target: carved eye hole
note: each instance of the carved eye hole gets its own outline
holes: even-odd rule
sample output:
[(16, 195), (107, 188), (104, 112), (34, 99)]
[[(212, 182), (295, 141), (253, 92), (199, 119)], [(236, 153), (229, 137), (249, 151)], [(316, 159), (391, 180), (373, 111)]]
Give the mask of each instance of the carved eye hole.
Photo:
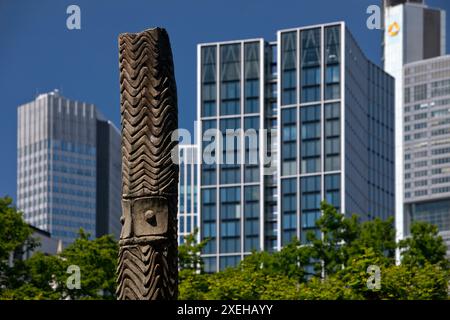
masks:
[(120, 222), (123, 226), (125, 220), (125, 216), (124, 218), (123, 214), (120, 218)]
[(156, 226), (156, 216), (154, 211), (152, 210), (147, 210), (144, 215), (145, 219), (150, 225), (155, 226)]

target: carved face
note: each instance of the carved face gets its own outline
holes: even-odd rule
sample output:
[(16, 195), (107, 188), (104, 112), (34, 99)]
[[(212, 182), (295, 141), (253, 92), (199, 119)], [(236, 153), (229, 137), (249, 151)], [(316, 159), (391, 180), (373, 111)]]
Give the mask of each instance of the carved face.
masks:
[(154, 236), (164, 236), (168, 229), (168, 204), (167, 199), (160, 197), (147, 197), (134, 200), (123, 199), (122, 204), (123, 214), (121, 218), (122, 227), (121, 240), (136, 238), (142, 238)]

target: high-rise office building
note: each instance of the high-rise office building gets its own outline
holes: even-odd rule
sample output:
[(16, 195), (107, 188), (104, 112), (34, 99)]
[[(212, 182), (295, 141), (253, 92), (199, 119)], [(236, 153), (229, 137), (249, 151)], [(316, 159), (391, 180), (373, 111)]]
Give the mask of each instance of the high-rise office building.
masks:
[(442, 234), (446, 240), (450, 254), (450, 240), (448, 236), (450, 232), (450, 55), (439, 57), (406, 64), (404, 68), (404, 169), (405, 189), (404, 193), (405, 205), (405, 215), (406, 235), (409, 230), (410, 223), (416, 220), (425, 221), (437, 225)]
[[(120, 156), (120, 144), (117, 143), (119, 134), (110, 122), (105, 121), (94, 105), (66, 99), (55, 91), (39, 95), (35, 100), (18, 107), (18, 124), (17, 201), (18, 207), (23, 213), (26, 221), (40, 229), (50, 232), (51, 236), (62, 240), (65, 246), (76, 238), (80, 227), (93, 236), (99, 233), (112, 233), (119, 232), (112, 221), (121, 219), (120, 196), (113, 200), (121, 186), (120, 169), (115, 159)], [(105, 139), (98, 142), (97, 136)]]
[(423, 0), (383, 0), (383, 7), (384, 30), (383, 37), (383, 54), (384, 70), (395, 78), (395, 158), (396, 186), (395, 190), (396, 198), (396, 223), (397, 239), (401, 239), (405, 234), (404, 205), (404, 175), (403, 120), (404, 116), (403, 109), (403, 66), (408, 63), (443, 55), (446, 47), (445, 11), (428, 7)]
[(184, 237), (193, 233), (198, 224), (197, 193), (198, 184), (197, 179), (196, 161), (197, 155), (197, 145), (185, 145), (179, 144), (179, 166), (180, 164), (179, 177), (178, 226), (178, 244), (184, 244)]
[[(386, 218), (394, 213), (394, 79), (367, 59), (343, 22), (278, 31), (276, 42), (269, 43), (259, 39), (200, 44), (198, 50), (198, 131), (202, 133), (202, 140), (199, 144), (199, 207), (201, 238), (209, 241), (203, 253), (206, 271), (213, 272), (236, 264), (253, 250), (278, 250), (296, 237), (307, 244), (306, 234), (310, 231), (317, 232), (315, 222), (320, 216), (320, 201), (325, 199), (346, 214), (359, 214), (363, 220), (379, 217)], [(215, 162), (205, 159), (205, 154), (216, 156)], [(264, 130), (274, 129), (276, 133), (268, 136)], [(250, 161), (252, 154), (257, 156), (257, 161)], [(265, 155), (271, 158), (271, 162), (265, 161)], [(236, 129), (245, 130), (239, 134)], [(247, 134), (256, 131), (258, 135)]]
[(97, 120), (96, 139), (97, 152), (96, 177), (96, 236), (99, 237), (104, 235), (111, 234), (118, 240), (120, 235), (121, 229), (120, 217), (122, 212), (121, 203), (122, 194), (121, 189), (122, 185), (121, 174), (120, 175), (122, 162), (121, 155), (121, 136), (120, 132), (111, 121), (100, 118)]

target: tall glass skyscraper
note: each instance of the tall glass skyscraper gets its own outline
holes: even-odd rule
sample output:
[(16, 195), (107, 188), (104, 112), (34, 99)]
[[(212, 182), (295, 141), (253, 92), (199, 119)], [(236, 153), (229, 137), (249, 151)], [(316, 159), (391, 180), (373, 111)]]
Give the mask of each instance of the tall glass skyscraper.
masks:
[[(269, 43), (259, 39), (200, 44), (198, 50), (198, 129), (202, 136), (198, 152), (202, 163), (198, 165), (200, 189), (199, 206), (201, 237), (210, 239), (203, 253), (206, 271), (213, 272), (236, 264), (253, 250), (278, 250), (296, 237), (307, 244), (306, 234), (310, 231), (315, 232), (315, 222), (320, 215), (320, 201), (325, 199), (346, 214), (357, 213), (364, 219), (386, 218), (394, 213), (394, 80), (366, 58), (343, 22), (333, 23), (278, 31), (276, 42)], [(234, 133), (232, 147), (228, 149), (230, 138), (227, 129)], [(205, 160), (204, 154), (216, 156), (214, 161)], [(265, 130), (275, 131), (269, 136)], [(257, 132), (256, 136), (248, 133)]]
[(439, 57), (406, 64), (404, 69), (404, 174), (405, 188), (404, 192), (405, 208), (405, 222), (407, 234), (412, 221), (425, 221), (436, 225), (446, 240), (448, 248), (448, 255), (450, 256), (450, 107), (450, 55)]
[(96, 236), (99, 237), (105, 235), (112, 234), (118, 241), (122, 226), (120, 222), (120, 218), (122, 210), (121, 203), (122, 194), (121, 190), (122, 186), (121, 167), (122, 163), (121, 154), (121, 136), (120, 132), (111, 121), (102, 119), (98, 113), (96, 136), (96, 144), (97, 148), (96, 165)]
[(383, 37), (383, 56), (384, 70), (395, 78), (395, 142), (396, 202), (396, 223), (397, 239), (403, 238), (407, 231), (404, 216), (404, 147), (403, 143), (404, 131), (403, 92), (404, 88), (403, 75), (403, 66), (408, 63), (436, 57), (445, 54), (446, 40), (446, 26), (445, 11), (428, 7), (423, 0), (383, 0), (383, 7), (384, 30)]
[[(59, 95), (57, 90), (49, 93), (39, 95), (35, 100), (18, 107), (18, 123), (17, 202), (18, 208), (24, 212), (25, 220), (37, 228), (50, 232), (51, 236), (62, 240), (65, 245), (70, 243), (77, 237), (78, 229), (82, 228), (93, 236), (106, 233), (115, 233), (119, 230), (112, 221), (119, 221), (121, 213), (120, 204), (120, 189), (121, 185), (120, 172), (120, 135), (111, 122), (105, 121), (92, 104), (69, 100)], [(106, 139), (100, 141), (102, 145), (97, 144), (97, 134)], [(97, 215), (99, 224), (105, 223), (105, 226), (96, 225)]]

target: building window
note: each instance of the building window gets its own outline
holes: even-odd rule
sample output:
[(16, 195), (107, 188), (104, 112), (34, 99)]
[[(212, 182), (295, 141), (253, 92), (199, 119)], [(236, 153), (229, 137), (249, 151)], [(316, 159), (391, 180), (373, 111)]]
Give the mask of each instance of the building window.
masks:
[(450, 80), (440, 80), (442, 81), (437, 81), (432, 83), (431, 86), (431, 95), (433, 98), (436, 97), (448, 95), (450, 95)]
[(326, 100), (336, 99), (340, 99), (340, 26), (335, 26), (331, 27), (325, 27), (325, 32), (325, 97)]
[(321, 170), (320, 166), (321, 146), (321, 110), (320, 105), (314, 106), (302, 107), (300, 108), (301, 132), (301, 173), (308, 173), (317, 172)]
[(300, 75), (301, 81), (301, 100), (303, 103), (317, 101), (321, 99), (321, 57), (321, 32), (319, 27), (315, 29), (301, 31), (301, 71)]
[(185, 218), (184, 216), (180, 216), (179, 227), (180, 225), (180, 233), (184, 233), (185, 232), (184, 223)]
[(221, 97), (220, 114), (225, 115), (240, 114), (240, 67), (241, 69), (240, 52), (241, 48), (240, 44), (228, 44), (220, 46), (221, 70), (221, 82), (220, 95)]
[[(202, 155), (206, 154), (206, 155), (212, 159), (207, 159), (208, 163), (205, 161), (202, 162), (201, 167), (201, 181), (202, 185), (215, 185), (217, 181), (216, 176), (216, 167), (217, 169), (216, 160), (217, 154), (216, 149), (211, 147), (215, 143), (217, 144), (217, 124), (215, 120), (203, 120), (202, 123), (202, 130), (204, 138), (207, 141), (202, 141)], [(205, 151), (206, 147), (208, 150)]]
[(259, 146), (259, 131), (260, 123), (259, 125), (260, 117), (244, 117), (244, 125), (245, 135), (244, 135), (245, 153), (244, 182), (258, 182), (260, 178), (259, 161), (259, 156), (258, 152)]
[(220, 188), (220, 236), (221, 234), (220, 243), (220, 252), (225, 253), (240, 252), (240, 232), (241, 204), (240, 187), (231, 187), (227, 188)]
[(325, 198), (327, 202), (328, 203), (332, 205), (339, 211), (340, 209), (340, 175), (338, 174), (334, 174), (330, 175), (325, 175)]
[[(411, 102), (411, 89), (412, 88), (409, 87), (405, 88), (404, 93), (404, 103), (406, 104)], [(405, 112), (407, 112), (407, 107), (405, 107)]]
[(204, 248), (203, 253), (215, 253), (216, 251), (216, 194), (216, 188), (209, 188), (207, 189), (203, 189), (201, 193), (201, 198), (202, 206), (201, 204), (202, 212), (202, 226), (201, 230), (202, 234), (202, 239), (209, 239), (209, 240)]
[(260, 46), (258, 42), (253, 43), (246, 43), (244, 47), (244, 51), (245, 62), (244, 67), (245, 89), (244, 112), (247, 113), (258, 113), (260, 109), (259, 105), (260, 99)]
[(339, 102), (337, 103), (325, 104), (325, 111), (324, 109), (325, 117), (325, 171), (334, 171), (340, 169), (340, 110), (341, 106)]
[(240, 156), (241, 145), (240, 136), (241, 122), (240, 118), (229, 118), (220, 120), (220, 127), (223, 138), (222, 143), (223, 153), (220, 174), (220, 183), (222, 184), (239, 183), (241, 179), (240, 176), (240, 165), (241, 161)]
[(245, 252), (249, 252), (253, 250), (259, 250), (259, 240), (260, 230), (259, 226), (260, 206), (260, 193), (260, 186), (247, 186), (244, 190), (244, 219), (245, 217), (244, 226), (244, 231), (245, 235), (244, 242), (244, 248)]
[(302, 221), (301, 240), (302, 243), (308, 243), (307, 234), (311, 231), (317, 234), (317, 230), (315, 227), (315, 221), (319, 218), (321, 214), (320, 210), (321, 196), (321, 180), (320, 176), (313, 176), (311, 177), (302, 177), (300, 182), (301, 200), (300, 198), (301, 206), (301, 217)]
[(297, 32), (289, 32), (281, 34), (281, 93), (281, 104), (286, 105), (297, 104), (297, 83), (296, 79), (297, 63)]
[(296, 237), (297, 223), (297, 178), (291, 178), (289, 179), (282, 179), (281, 182), (282, 205), (281, 209), (282, 215), (282, 245), (285, 245), (289, 243)]
[(204, 271), (207, 273), (213, 273), (217, 271), (217, 264), (216, 266), (217, 261), (215, 257), (203, 257), (204, 265)]
[(297, 173), (297, 141), (298, 137), (297, 132), (297, 108), (282, 109), (282, 138), (282, 155), (281, 159), (282, 165), (282, 175), (293, 175)]
[(207, 47), (202, 47), (201, 52), (202, 65), (201, 70), (202, 94), (202, 116), (206, 117), (209, 116), (216, 116), (216, 46), (209, 46)]
[(418, 85), (414, 87), (414, 101), (416, 102), (418, 101), (427, 99), (427, 85), (425, 84), (421, 84), (423, 85)]
[(406, 211), (411, 217), (411, 221), (424, 221), (437, 226), (439, 230), (450, 230), (450, 217), (448, 213), (450, 210), (450, 200), (447, 199), (443, 200), (439, 200), (423, 202), (409, 204), (405, 207)]
[(179, 200), (179, 212), (184, 212), (185, 210), (185, 187), (184, 183), (185, 171), (185, 167), (182, 163), (180, 166), (179, 191), (180, 193)]
[(192, 185), (191, 180), (192, 176), (191, 165), (187, 165), (186, 168), (186, 209), (185, 207), (186, 212), (191, 213), (192, 213)]
[(220, 271), (222, 271), (230, 267), (235, 267), (239, 264), (240, 260), (240, 256), (223, 256), (225, 257), (220, 257)]

